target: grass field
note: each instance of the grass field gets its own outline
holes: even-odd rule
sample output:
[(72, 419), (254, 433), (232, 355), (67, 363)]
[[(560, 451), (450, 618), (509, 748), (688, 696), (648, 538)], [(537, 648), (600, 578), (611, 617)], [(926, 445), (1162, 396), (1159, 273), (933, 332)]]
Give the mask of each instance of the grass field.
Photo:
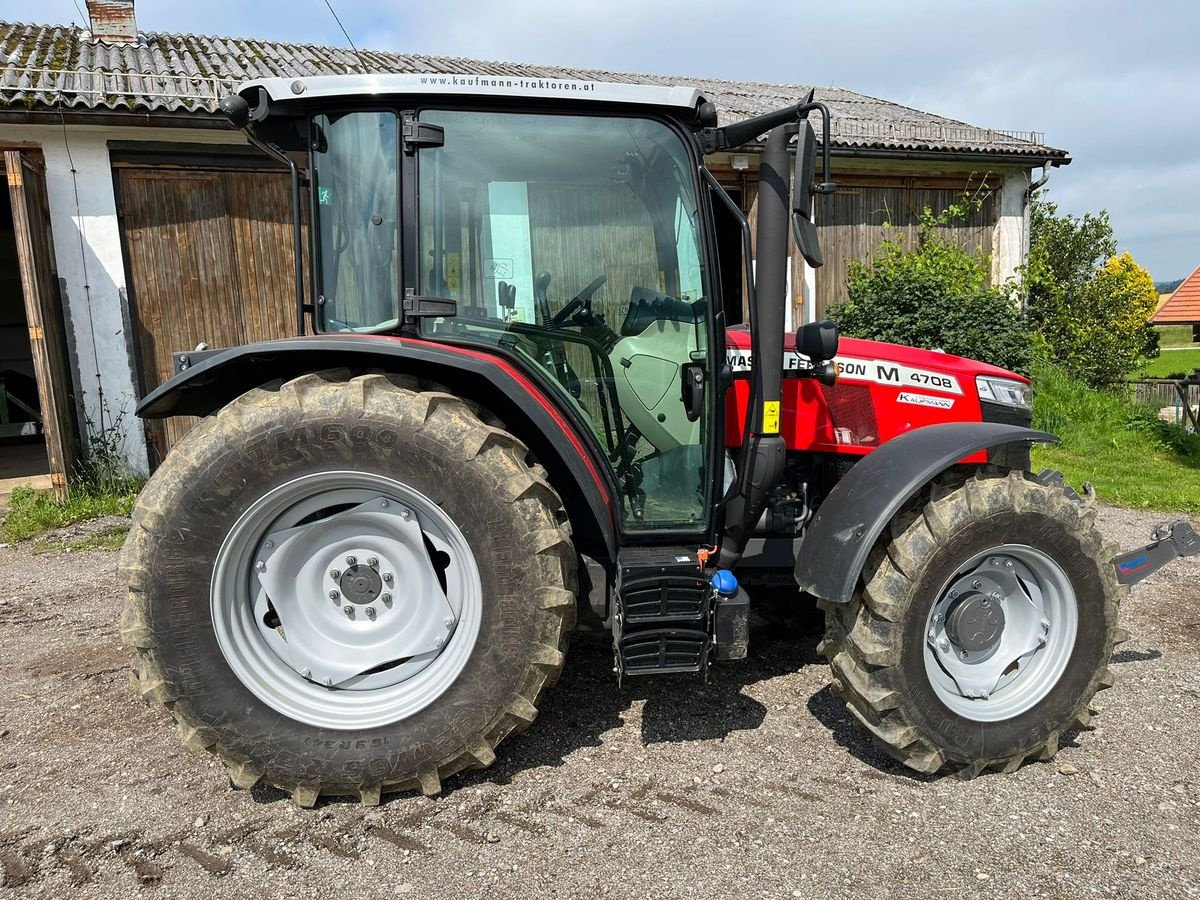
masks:
[(1200, 437), (1158, 421), (1155, 410), (1138, 406), (1118, 394), (1092, 390), (1053, 368), (1042, 366), (1035, 370), (1035, 426), (1061, 436), (1061, 445), (1034, 449), (1034, 471), (1047, 466), (1062, 471), (1070, 484), (1079, 489), (1085, 481), (1093, 484), (1100, 499), (1118, 505), (1175, 512), (1200, 513)]
[(1200, 367), (1200, 346), (1193, 349), (1164, 349), (1157, 359), (1147, 361), (1137, 374), (1141, 377), (1161, 378), (1189, 374), (1195, 369)]

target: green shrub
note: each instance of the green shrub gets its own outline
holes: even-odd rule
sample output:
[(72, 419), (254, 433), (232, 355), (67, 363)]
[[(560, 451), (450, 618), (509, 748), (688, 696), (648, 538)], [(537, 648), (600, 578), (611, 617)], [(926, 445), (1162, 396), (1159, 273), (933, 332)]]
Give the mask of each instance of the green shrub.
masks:
[(886, 240), (876, 260), (870, 263), (851, 262), (847, 301), (827, 311), (846, 335), (946, 351), (1024, 373), (1030, 370), (1031, 336), (1015, 303), (1006, 292), (991, 285), (988, 258), (975, 256), (936, 230), (944, 221), (925, 209), (916, 250), (907, 251), (898, 235)]

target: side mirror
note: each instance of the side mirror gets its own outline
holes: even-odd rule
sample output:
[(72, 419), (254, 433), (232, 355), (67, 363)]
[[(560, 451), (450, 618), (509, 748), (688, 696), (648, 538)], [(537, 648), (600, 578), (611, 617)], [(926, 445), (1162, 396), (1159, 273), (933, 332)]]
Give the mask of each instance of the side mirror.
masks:
[(799, 123), (796, 146), (792, 193), (793, 228), (797, 246), (807, 263), (814, 268), (820, 267), (823, 263), (817, 232), (811, 216), (816, 156), (816, 144), (815, 131), (806, 119)]
[(251, 112), (249, 105), (245, 99), (236, 93), (221, 99), (218, 103), (218, 108), (230, 121), (236, 128), (244, 128), (250, 122)]
[(836, 357), (839, 346), (839, 335), (837, 325), (829, 319), (805, 324), (798, 329), (796, 340), (796, 350), (813, 361), (814, 364), (825, 362)]

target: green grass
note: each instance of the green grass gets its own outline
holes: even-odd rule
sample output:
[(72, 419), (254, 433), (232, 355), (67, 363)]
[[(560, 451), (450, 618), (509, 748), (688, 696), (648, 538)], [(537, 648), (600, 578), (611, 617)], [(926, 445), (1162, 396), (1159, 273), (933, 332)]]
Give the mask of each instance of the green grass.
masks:
[(1086, 481), (1093, 484), (1100, 500), (1117, 505), (1174, 512), (1200, 513), (1200, 438), (1178, 427), (1159, 422), (1156, 409), (1138, 405), (1120, 394), (1092, 390), (1052, 367), (1042, 365), (1035, 368), (1035, 426), (1061, 436), (1060, 446), (1034, 449), (1034, 471), (1046, 466), (1063, 471), (1067, 482), (1078, 488)]
[(1134, 377), (1164, 378), (1176, 375), (1188, 375), (1195, 369), (1200, 367), (1200, 348), (1193, 349), (1165, 350), (1156, 359), (1147, 361)]
[(67, 501), (59, 502), (51, 492), (24, 486), (15, 487), (10, 497), (9, 510), (0, 527), (0, 533), (5, 541), (12, 542), (30, 539), (53, 529), (104, 516), (128, 516), (141, 486), (138, 480), (127, 480), (101, 487), (84, 484), (74, 486)]
[(1156, 326), (1155, 330), (1159, 333), (1159, 346), (1163, 348), (1172, 347), (1182, 347), (1193, 346), (1191, 325), (1173, 325), (1169, 326)]

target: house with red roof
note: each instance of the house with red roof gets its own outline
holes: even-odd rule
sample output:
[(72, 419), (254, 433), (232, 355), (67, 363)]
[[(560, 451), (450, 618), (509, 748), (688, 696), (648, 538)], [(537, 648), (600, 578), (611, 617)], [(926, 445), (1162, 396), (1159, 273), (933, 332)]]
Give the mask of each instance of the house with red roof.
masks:
[(1193, 342), (1200, 341), (1200, 267), (1196, 268), (1179, 286), (1170, 297), (1150, 319), (1152, 325), (1191, 325), (1193, 330)]

